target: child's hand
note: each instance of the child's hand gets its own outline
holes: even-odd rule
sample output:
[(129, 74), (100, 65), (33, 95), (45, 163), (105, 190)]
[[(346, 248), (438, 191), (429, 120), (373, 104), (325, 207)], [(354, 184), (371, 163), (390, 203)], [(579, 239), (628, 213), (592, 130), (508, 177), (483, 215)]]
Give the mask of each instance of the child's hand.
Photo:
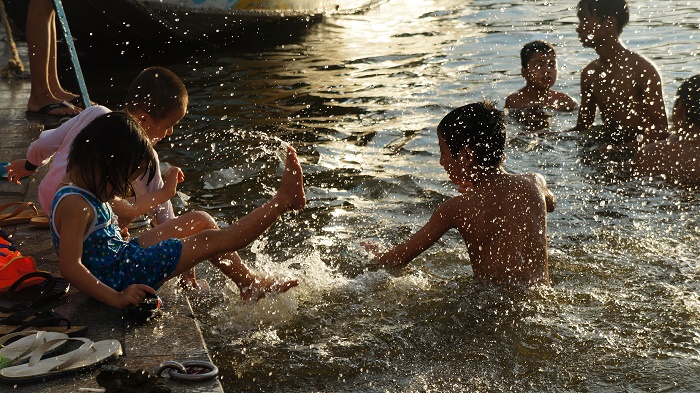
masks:
[(163, 177), (164, 184), (164, 188), (171, 190), (174, 196), (176, 192), (177, 184), (184, 181), (184, 175), (180, 168), (176, 167), (170, 167)]
[(360, 244), (366, 249), (364, 250), (370, 253), (375, 257), (377, 257), (381, 256), (384, 252), (383, 248), (379, 245), (375, 243), (367, 241), (362, 241)]
[(144, 284), (132, 284), (123, 291), (118, 293), (118, 298), (115, 307), (120, 308), (125, 308), (129, 306), (136, 306), (140, 304), (146, 297), (148, 293), (155, 295), (156, 291), (152, 288)]
[(37, 171), (29, 171), (25, 169), (26, 159), (21, 159), (11, 162), (6, 168), (8, 181), (13, 182), (18, 185), (21, 185), (20, 179), (32, 175)]

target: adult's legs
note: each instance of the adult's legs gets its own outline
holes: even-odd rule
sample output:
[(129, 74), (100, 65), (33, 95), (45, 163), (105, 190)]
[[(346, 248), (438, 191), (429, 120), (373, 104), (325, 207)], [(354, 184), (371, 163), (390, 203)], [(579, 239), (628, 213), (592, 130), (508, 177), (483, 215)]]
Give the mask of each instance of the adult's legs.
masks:
[[(56, 60), (57, 42), (55, 16), (52, 0), (30, 0), (26, 26), (26, 38), (28, 46), (31, 84), (30, 96), (27, 107), (28, 111), (37, 111), (46, 105), (72, 99), (75, 96), (65, 91), (61, 86), (58, 77)], [(80, 111), (76, 109), (65, 106), (50, 110), (47, 114), (56, 115), (74, 115)]]

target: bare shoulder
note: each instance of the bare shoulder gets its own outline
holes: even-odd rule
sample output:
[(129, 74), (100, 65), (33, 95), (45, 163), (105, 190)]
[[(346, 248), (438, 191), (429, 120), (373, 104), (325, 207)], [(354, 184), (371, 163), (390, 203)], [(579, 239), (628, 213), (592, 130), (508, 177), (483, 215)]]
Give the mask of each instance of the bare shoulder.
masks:
[(659, 73), (656, 67), (652, 61), (645, 57), (635, 52), (631, 52), (630, 56), (624, 61), (628, 67), (630, 67), (634, 72), (632, 73), (633, 77), (640, 79), (641, 78), (648, 80), (652, 77), (659, 77)]
[(603, 67), (603, 62), (599, 59), (595, 59), (588, 64), (584, 67), (581, 73), (581, 78), (586, 78), (592, 76), (595, 72)]
[(509, 109), (516, 109), (521, 107), (525, 104), (523, 103), (524, 99), (522, 91), (522, 90), (517, 90), (519, 91), (514, 92), (507, 97), (505, 101), (504, 108)]
[(552, 96), (557, 103), (557, 108), (555, 109), (566, 111), (572, 111), (578, 107), (578, 102), (566, 93), (561, 92), (552, 90)]
[(540, 186), (546, 186), (546, 180), (543, 175), (540, 174), (535, 172), (527, 172), (529, 173), (524, 173), (520, 175), (517, 176), (519, 176), (523, 179), (535, 185)]
[(553, 194), (548, 188), (546, 180), (544, 176), (538, 173), (530, 172), (532, 173), (526, 173), (522, 175), (524, 179), (532, 185), (540, 196), (543, 197), (546, 203), (546, 211), (551, 212), (555, 210), (556, 204), (556, 199)]
[(61, 222), (72, 221), (82, 221), (91, 222), (94, 217), (94, 211), (90, 204), (81, 196), (77, 194), (68, 194), (56, 206), (54, 210), (54, 220), (58, 226)]

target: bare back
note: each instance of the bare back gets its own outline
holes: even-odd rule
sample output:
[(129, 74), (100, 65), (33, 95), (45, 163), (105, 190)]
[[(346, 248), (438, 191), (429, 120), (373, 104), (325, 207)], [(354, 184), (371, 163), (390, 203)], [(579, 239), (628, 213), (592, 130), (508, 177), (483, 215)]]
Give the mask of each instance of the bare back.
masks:
[(663, 98), (661, 80), (657, 70), (652, 63), (640, 55), (628, 50), (624, 50), (612, 59), (599, 58), (590, 63), (581, 73), (581, 97), (582, 101), (577, 128), (586, 128), (593, 123), (597, 106), (601, 111), (601, 117), (607, 129), (615, 133), (621, 144), (633, 141), (637, 135), (644, 134), (647, 143), (666, 137), (667, 127), (667, 119)]
[(554, 209), (554, 198), (547, 188), (543, 177), (533, 173), (520, 175), (503, 173), (494, 178), (476, 185), (473, 190), (446, 202), (439, 208), (451, 220), (451, 226), (460, 232), (467, 246), (475, 277), (490, 280), (504, 285), (525, 284), (549, 284), (547, 245), (546, 234), (546, 213)]

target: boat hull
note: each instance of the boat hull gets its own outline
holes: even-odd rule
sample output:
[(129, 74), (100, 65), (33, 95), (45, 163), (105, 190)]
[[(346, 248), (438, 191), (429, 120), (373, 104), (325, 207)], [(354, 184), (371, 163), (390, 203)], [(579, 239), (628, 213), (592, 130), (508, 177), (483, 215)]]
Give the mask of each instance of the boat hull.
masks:
[[(76, 0), (62, 0), (69, 26), (77, 48), (82, 51), (92, 52), (145, 53), (144, 48), (161, 52), (208, 47), (247, 47), (288, 41), (298, 38), (313, 24), (332, 14), (360, 12), (378, 3), (382, 0), (165, 0), (159, 1), (127, 0), (94, 1)], [(27, 0), (4, 0), (8, 14), (22, 31), (26, 20)]]

